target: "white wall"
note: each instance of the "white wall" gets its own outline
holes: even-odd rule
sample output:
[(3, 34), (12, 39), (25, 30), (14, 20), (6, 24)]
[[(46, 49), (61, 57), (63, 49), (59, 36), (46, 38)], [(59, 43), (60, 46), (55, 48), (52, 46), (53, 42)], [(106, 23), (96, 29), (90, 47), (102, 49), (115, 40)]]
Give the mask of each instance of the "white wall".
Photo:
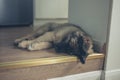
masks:
[[(110, 14), (109, 11), (110, 6), (109, 5), (111, 0), (79, 0), (70, 0), (69, 11), (69, 21), (76, 24), (81, 25), (83, 29), (92, 35), (93, 37), (94, 38), (102, 42), (106, 41), (108, 21), (109, 15)], [(106, 62), (105, 80), (120, 80), (120, 37), (119, 39), (120, 31), (120, 0), (113, 0), (112, 12), (110, 24), (110, 35), (108, 39), (109, 39), (108, 46)]]
[(41, 18), (68, 18), (68, 0), (35, 0), (35, 18), (38, 18), (36, 19)]
[(69, 0), (69, 22), (74, 23), (80, 25), (81, 25), (82, 28), (91, 35), (92, 35), (92, 37), (102, 43), (104, 43), (106, 40), (107, 29), (108, 21), (109, 5), (109, 0)]
[(113, 0), (112, 16), (111, 19), (110, 32), (109, 41), (108, 48), (107, 63), (106, 69), (109, 70), (115, 69), (119, 69), (120, 67), (120, 36), (119, 38), (120, 34), (120, 0)]
[[(108, 47), (107, 57), (106, 66), (106, 80), (120, 80), (120, 36), (119, 38), (120, 32), (120, 0), (113, 0), (112, 14), (111, 17), (110, 32), (109, 40)], [(112, 77), (109, 78), (109, 74), (110, 75), (113, 74)]]

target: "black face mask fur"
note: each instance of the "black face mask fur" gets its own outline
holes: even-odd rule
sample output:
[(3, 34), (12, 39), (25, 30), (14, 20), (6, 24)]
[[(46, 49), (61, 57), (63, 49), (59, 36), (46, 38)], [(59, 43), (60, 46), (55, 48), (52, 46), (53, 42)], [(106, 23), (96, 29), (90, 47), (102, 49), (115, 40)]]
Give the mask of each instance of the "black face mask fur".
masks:
[(54, 43), (54, 47), (56, 51), (56, 52), (61, 53), (68, 53), (66, 54), (77, 56), (78, 60), (79, 58), (81, 62), (83, 64), (85, 64), (86, 58), (88, 55), (87, 50), (89, 46), (90, 45), (85, 45), (84, 42), (83, 36), (79, 35), (76, 34), (76, 32), (72, 32), (74, 33), (71, 33), (60, 42), (55, 44)]

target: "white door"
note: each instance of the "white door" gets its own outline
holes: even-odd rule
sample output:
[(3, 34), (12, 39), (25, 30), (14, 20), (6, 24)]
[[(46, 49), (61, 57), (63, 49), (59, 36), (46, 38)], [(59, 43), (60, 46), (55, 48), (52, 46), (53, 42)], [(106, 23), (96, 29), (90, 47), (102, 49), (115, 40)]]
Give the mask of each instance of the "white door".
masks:
[(51, 18), (68, 18), (68, 0), (35, 0), (35, 17), (36, 19), (41, 18), (48, 18), (46, 19)]

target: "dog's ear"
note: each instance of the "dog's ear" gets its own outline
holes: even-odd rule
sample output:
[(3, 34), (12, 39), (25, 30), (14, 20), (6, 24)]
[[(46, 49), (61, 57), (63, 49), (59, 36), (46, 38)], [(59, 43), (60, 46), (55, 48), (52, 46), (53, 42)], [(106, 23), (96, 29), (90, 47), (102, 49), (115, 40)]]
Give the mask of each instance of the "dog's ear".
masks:
[(82, 64), (85, 64), (86, 59), (84, 57), (80, 56), (79, 58)]
[(88, 55), (89, 55), (87, 51), (88, 51), (89, 45), (90, 44), (86, 44), (84, 40), (84, 35), (80, 35), (82, 36), (78, 36), (78, 46), (79, 44), (78, 50), (79, 48), (78, 52), (79, 51), (77, 56), (80, 60), (82, 64), (85, 64), (86, 59)]
[(84, 64), (85, 64), (87, 56), (88, 56), (87, 52), (83, 57), (82, 55), (83, 63)]
[(89, 55), (87, 54), (85, 55), (79, 55), (77, 56), (80, 60), (82, 64), (85, 64), (87, 56)]

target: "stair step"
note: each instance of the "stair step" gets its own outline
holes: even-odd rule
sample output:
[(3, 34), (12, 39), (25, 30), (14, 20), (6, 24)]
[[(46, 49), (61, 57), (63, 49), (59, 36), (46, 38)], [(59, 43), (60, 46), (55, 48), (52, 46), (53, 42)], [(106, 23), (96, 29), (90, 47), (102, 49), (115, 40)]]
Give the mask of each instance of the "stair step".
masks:
[(87, 60), (85, 64), (81, 64), (77, 59), (76, 57), (72, 56), (63, 56), (59, 57), (43, 58), (37, 59), (25, 60), (9, 62), (0, 63), (0, 80), (45, 80), (53, 78), (66, 76), (69, 75), (78, 74), (87, 72), (94, 71), (102, 70), (104, 58), (104, 55), (102, 54), (93, 54), (89, 56), (88, 56)]
[(102, 53), (93, 53), (93, 54), (88, 56), (85, 64), (81, 64), (78, 59), (74, 56), (70, 56), (63, 54), (58, 54), (53, 50), (47, 50), (30, 52), (28, 51), (15, 48), (12, 43), (17, 38), (31, 32), (31, 31), (30, 27), (13, 27), (11, 28), (4, 28), (0, 29), (0, 43), (1, 41), (0, 48), (1, 52), (0, 53), (0, 80), (46, 80), (50, 78), (60, 77), (63, 76), (75, 74), (92, 71), (101, 70), (103, 66), (104, 54)]
[[(3, 69), (8, 69), (23, 68), (28, 67), (39, 66), (46, 65), (55, 64), (69, 62), (75, 62), (79, 60), (74, 56), (58, 56), (60, 57), (55, 57), (43, 58), (35, 59), (21, 60), (15, 61), (5, 62), (1, 62), (0, 65), (0, 70)], [(97, 54), (99, 53), (94, 53), (90, 55), (87, 57), (87, 60), (98, 59), (104, 58), (104, 54), (101, 53)]]

